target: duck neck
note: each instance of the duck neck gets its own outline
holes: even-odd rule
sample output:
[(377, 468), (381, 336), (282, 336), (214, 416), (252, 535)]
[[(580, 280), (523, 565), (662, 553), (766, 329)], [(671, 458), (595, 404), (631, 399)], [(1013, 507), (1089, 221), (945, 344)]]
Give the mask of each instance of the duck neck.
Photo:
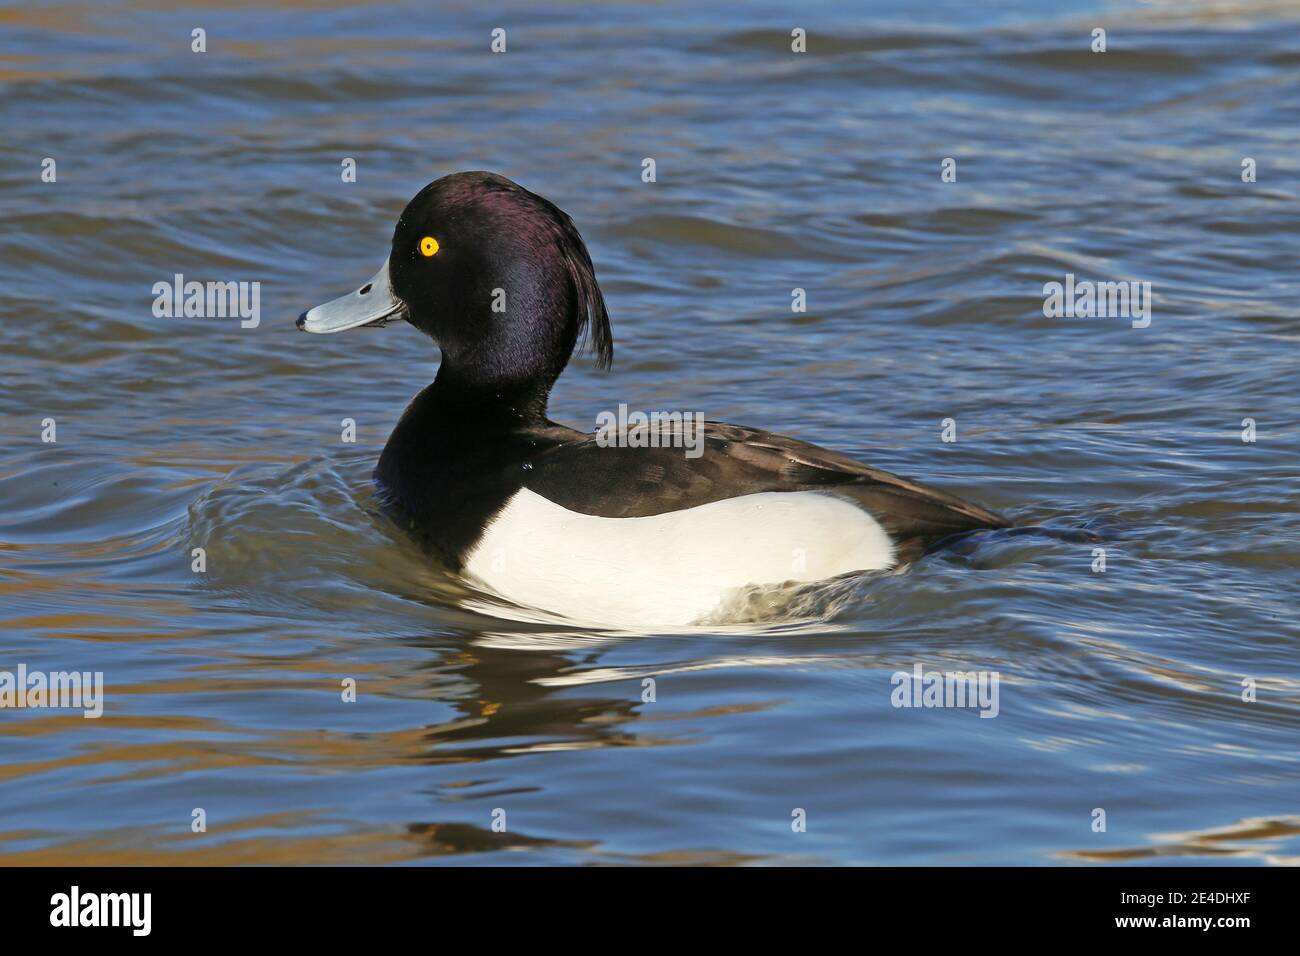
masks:
[(415, 525), (437, 529), (441, 543), (433, 546), (449, 565), (456, 568), (463, 554), (481, 532), (487, 506), (493, 512), (521, 487), (521, 462), (542, 443), (541, 433), (552, 426), (545, 417), (550, 381), (487, 382), (480, 376), (461, 376), (453, 366), (443, 364), (434, 381), (411, 402), (389, 438), (374, 471), (384, 504)]
[(438, 423), (469, 425), (509, 431), (546, 425), (547, 404), (553, 380), (487, 381), (477, 374), (466, 374), (444, 360), (434, 381), (417, 399), (417, 404)]

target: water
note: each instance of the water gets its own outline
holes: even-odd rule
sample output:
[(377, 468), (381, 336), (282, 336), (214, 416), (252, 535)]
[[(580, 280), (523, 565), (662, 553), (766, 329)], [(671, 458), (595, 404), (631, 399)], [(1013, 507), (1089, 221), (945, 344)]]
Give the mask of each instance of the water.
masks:
[[(49, 710), (0, 711), (0, 861), (7, 863), (1023, 863), (1294, 863), (1300, 860), (1300, 673), (1297, 618), (1297, 95), (1300, 13), (1291, 3), (1071, 4), (941, 2), (700, 11), (695, 4), (508, 6), (144, 10), (134, 5), (79, 3), (0, 7), (0, 178), (7, 227), (0, 233), (0, 669), (103, 671), (105, 715)], [(969, 497), (1024, 522), (1100, 533), (1107, 570), (1094, 573), (1093, 544), (1033, 536), (988, 539), (842, 590), (828, 618), (634, 635), (510, 620), (435, 569), (377, 512), (369, 471), (406, 401), (433, 376), (437, 354), (407, 326), (318, 339), (293, 330), (298, 311), (364, 281), (383, 259), (397, 211), (429, 178), (474, 167), (496, 170), (549, 197), (574, 216), (589, 244), (613, 316), (617, 362), (609, 375), (576, 361), (554, 394), (551, 417), (589, 430), (607, 408), (672, 409), (787, 432)], [(891, 674), (916, 666), (999, 673), (1000, 713), (891, 707)], [(1151, 281), (1154, 320), (1044, 318), (1041, 286), (1065, 278)], [(261, 320), (153, 317), (151, 286), (173, 277), (261, 283)], [(810, 31), (806, 56), (788, 51), (793, 26)], [(507, 27), (508, 53), (487, 52), (495, 26)], [(1107, 27), (1109, 53), (1087, 49), (1096, 25)], [(208, 53), (189, 52), (193, 27), (207, 29)], [(1241, 183), (1242, 157), (1258, 161), (1258, 183)], [(57, 159), (57, 183), (40, 182), (42, 158)], [(957, 183), (940, 182), (942, 158), (957, 159)], [(791, 312), (792, 288), (807, 289), (808, 312)], [(356, 420), (357, 442), (340, 442), (341, 419)], [(657, 183), (640, 181), (643, 158), (656, 159)], [(343, 158), (357, 160), (357, 182), (340, 181)], [(940, 441), (942, 419), (957, 421), (957, 442)]]

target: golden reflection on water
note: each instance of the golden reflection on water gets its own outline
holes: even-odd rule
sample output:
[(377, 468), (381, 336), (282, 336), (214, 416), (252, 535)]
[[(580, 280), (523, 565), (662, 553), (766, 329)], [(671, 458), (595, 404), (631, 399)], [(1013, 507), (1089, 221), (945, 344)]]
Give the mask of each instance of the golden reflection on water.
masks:
[[(204, 866), (254, 865), (373, 865), (408, 862), (426, 858), (549, 847), (587, 850), (596, 847), (594, 842), (539, 839), (515, 832), (500, 832), (462, 823), (419, 823), (400, 829), (373, 829), (350, 827), (349, 832), (335, 834), (230, 836), (251, 831), (276, 831), (329, 826), (329, 821), (313, 811), (262, 815), (222, 824), (220, 841), (202, 835), (161, 831), (156, 828), (125, 828), (115, 833), (58, 843), (42, 850), (0, 854), (0, 863), (15, 866), (146, 866), (169, 865)], [(13, 835), (0, 834), (0, 845)]]
[(1241, 863), (1254, 862), (1276, 865), (1300, 865), (1300, 815), (1272, 818), (1247, 818), (1229, 826), (1189, 832), (1151, 835), (1151, 844), (1146, 846), (1108, 850), (1070, 850), (1055, 854), (1062, 859), (1099, 863), (1115, 863), (1179, 857), (1229, 857)]

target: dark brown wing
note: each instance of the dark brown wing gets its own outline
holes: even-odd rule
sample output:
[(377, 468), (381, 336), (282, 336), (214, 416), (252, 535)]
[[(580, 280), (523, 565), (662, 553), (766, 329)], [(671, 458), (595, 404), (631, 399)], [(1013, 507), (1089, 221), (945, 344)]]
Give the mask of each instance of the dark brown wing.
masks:
[(699, 457), (688, 457), (680, 424), (668, 423), (646, 430), (642, 436), (651, 447), (602, 447), (593, 435), (584, 435), (550, 449), (531, 459), (524, 486), (572, 511), (607, 517), (639, 517), (686, 509), (715, 501), (762, 492), (824, 491), (853, 500), (869, 512), (893, 539), (902, 560), (910, 560), (928, 545), (952, 535), (976, 529), (1008, 527), (1006, 519), (979, 506), (881, 470), (870, 468), (835, 452), (780, 435), (734, 425), (707, 422)]

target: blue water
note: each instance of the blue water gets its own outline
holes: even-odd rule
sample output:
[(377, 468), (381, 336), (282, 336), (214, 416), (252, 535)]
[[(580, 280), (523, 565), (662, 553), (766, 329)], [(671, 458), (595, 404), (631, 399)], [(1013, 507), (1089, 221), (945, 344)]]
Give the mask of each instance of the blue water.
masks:
[[(832, 5), (538, 4), (148, 10), (127, 3), (0, 5), (0, 177), (6, 224), (0, 238), (0, 669), (102, 671), (105, 712), (0, 708), (0, 863), (127, 863), (1272, 863), (1300, 861), (1300, 682), (1297, 346), (1300, 15), (1276, 3), (961, 3)], [(587, 430), (613, 408), (684, 410), (795, 435), (998, 508), (1020, 523), (1094, 531), (1101, 543), (1040, 536), (995, 537), (929, 557), (902, 574), (862, 578), (798, 619), (659, 634), (521, 623), (468, 597), (378, 513), (369, 472), (404, 404), (435, 374), (436, 350), (405, 326), (320, 339), (293, 330), (298, 311), (364, 281), (382, 261), (400, 208), (427, 180), (460, 169), (495, 169), (572, 214), (588, 244), (613, 318), (617, 358), (609, 374), (576, 360), (554, 393), (551, 417)], [(261, 320), (154, 317), (153, 283), (191, 279), (261, 282)], [(1151, 282), (1151, 322), (1044, 316), (1044, 283), (1079, 280)], [(922, 669), (997, 673), (999, 710), (893, 707), (892, 675)], [(506, 28), (507, 53), (488, 52), (493, 28)], [(793, 28), (808, 30), (808, 53), (790, 52)], [(207, 53), (189, 51), (194, 27), (207, 30)], [(1088, 49), (1097, 26), (1107, 29), (1107, 53)], [(806, 289), (807, 312), (791, 312), (791, 289)], [(41, 182), (43, 158), (57, 160), (57, 182)], [(356, 443), (340, 441), (341, 419), (356, 421)]]

